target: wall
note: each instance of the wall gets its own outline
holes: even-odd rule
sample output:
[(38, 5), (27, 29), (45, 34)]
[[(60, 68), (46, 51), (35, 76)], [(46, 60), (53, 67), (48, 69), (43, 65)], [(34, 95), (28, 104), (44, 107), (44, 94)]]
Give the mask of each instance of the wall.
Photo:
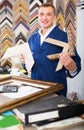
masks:
[(83, 99), (84, 101), (84, 53), (83, 55), (84, 51), (84, 2), (83, 2), (83, 6), (81, 6), (82, 3), (79, 3), (78, 6), (76, 10), (77, 14), (77, 49), (79, 54), (81, 58), (81, 65), (82, 69), (80, 73), (73, 79), (68, 79), (68, 90), (69, 92), (74, 91), (78, 93), (78, 95), (79, 99)]

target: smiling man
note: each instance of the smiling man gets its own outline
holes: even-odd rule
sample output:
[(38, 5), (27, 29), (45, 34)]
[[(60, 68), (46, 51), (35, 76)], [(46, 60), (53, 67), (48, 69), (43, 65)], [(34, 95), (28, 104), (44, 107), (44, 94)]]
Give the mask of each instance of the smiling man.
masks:
[[(40, 28), (38, 31), (31, 35), (28, 41), (28, 43), (32, 52), (35, 63), (33, 67), (32, 66), (31, 74), (31, 78), (33, 79), (45, 81), (52, 82), (60, 83), (64, 85), (64, 89), (57, 93), (66, 96), (67, 92), (67, 82), (66, 75), (71, 78), (75, 77), (80, 71), (81, 69), (81, 60), (75, 48), (75, 56), (73, 58), (68, 55), (70, 54), (66, 53), (62, 53), (62, 47), (51, 44), (50, 44), (44, 40), (47, 38), (50, 38), (61, 41), (66, 42), (66, 44), (68, 44), (67, 35), (67, 33), (59, 29), (59, 27), (55, 25), (56, 16), (55, 13), (55, 8), (52, 4), (46, 3), (39, 7), (38, 16), (38, 17)], [(56, 54), (61, 52), (60, 59), (61, 63), (63, 64), (63, 68), (61, 70), (57, 71), (55, 71), (57, 65), (59, 61), (59, 60), (51, 60), (47, 58), (47, 55), (54, 54)]]

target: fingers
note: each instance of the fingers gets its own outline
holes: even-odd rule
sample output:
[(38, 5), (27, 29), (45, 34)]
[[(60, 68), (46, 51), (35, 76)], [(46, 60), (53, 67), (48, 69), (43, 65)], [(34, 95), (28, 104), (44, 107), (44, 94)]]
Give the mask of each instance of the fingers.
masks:
[(70, 56), (68, 53), (63, 52), (63, 53), (60, 54), (60, 60), (64, 67), (70, 71), (74, 71), (76, 69), (76, 65), (74, 61)]
[(20, 54), (19, 57), (22, 63), (25, 63), (25, 58), (23, 54)]
[(68, 64), (66, 63), (70, 62), (71, 58), (68, 53), (61, 53), (60, 56), (60, 60), (62, 63), (63, 64)]

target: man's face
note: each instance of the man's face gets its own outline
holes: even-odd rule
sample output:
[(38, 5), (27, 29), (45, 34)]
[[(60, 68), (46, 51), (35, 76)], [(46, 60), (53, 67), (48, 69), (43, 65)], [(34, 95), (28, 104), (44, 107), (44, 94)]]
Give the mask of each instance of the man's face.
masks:
[(55, 16), (54, 11), (52, 7), (40, 7), (38, 14), (39, 23), (42, 28), (46, 28), (46, 29), (50, 28), (53, 24), (55, 20)]

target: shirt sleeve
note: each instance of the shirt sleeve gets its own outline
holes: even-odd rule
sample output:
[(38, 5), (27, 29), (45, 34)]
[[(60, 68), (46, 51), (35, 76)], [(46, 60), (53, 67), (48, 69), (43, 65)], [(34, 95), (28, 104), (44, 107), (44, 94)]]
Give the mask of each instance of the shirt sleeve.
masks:
[(73, 71), (69, 71), (70, 74), (73, 78), (77, 73), (77, 68)]

